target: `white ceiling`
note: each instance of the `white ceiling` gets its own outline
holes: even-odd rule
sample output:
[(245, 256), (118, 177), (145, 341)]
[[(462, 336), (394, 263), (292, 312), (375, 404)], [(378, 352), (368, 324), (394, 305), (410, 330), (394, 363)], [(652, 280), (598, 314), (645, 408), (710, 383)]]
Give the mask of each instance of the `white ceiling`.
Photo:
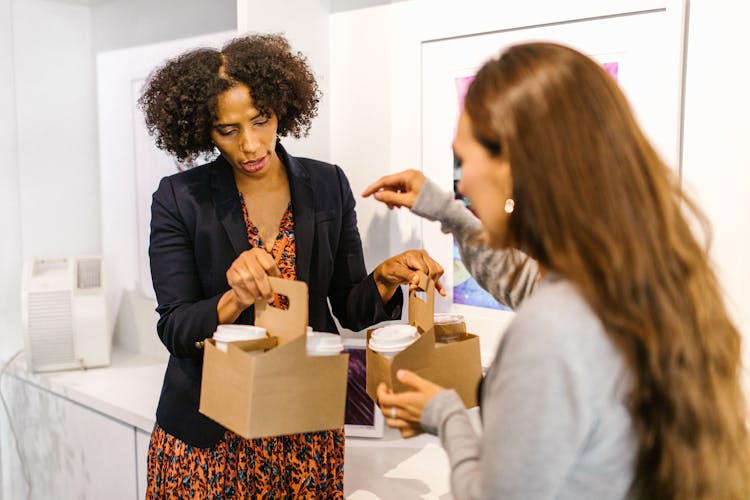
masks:
[(74, 4), (88, 6), (92, 6), (110, 2), (113, 0), (52, 0), (57, 1), (63, 3)]

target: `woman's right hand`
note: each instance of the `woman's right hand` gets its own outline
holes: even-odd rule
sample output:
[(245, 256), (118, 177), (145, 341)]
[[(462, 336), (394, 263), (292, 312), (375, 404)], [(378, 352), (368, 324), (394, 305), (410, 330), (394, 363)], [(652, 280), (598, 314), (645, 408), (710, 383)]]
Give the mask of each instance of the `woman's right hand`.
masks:
[(256, 300), (262, 299), (271, 302), (273, 298), (273, 292), (268, 277), (272, 276), (279, 277), (280, 273), (272, 256), (265, 250), (261, 248), (254, 248), (241, 253), (232, 264), (226, 274), (227, 280), (239, 303), (246, 308), (254, 304)]
[(402, 207), (412, 208), (425, 181), (425, 176), (419, 171), (411, 169), (385, 176), (369, 186), (363, 191), (362, 196), (365, 197), (372, 195), (375, 199), (384, 203), (391, 209)]
[(241, 313), (260, 299), (272, 302), (274, 297), (268, 276), (280, 277), (280, 273), (273, 258), (266, 250), (259, 248), (253, 248), (242, 253), (236, 258), (226, 273), (227, 281), (231, 288), (221, 297), (217, 306), (218, 319), (221, 324), (234, 322)]

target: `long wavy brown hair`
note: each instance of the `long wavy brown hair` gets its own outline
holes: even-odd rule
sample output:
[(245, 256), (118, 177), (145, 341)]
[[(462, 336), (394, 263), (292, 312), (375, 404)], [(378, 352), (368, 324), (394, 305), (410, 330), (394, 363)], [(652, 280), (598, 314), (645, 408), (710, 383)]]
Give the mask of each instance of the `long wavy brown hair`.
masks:
[(690, 227), (702, 227), (707, 242), (710, 234), (706, 218), (681, 189), (679, 178), (660, 158), (639, 127), (620, 88), (600, 65), (571, 48), (548, 43), (532, 43), (512, 47), (482, 67), (466, 95), (465, 107), (477, 138), (493, 153), (505, 156), (511, 163), (515, 209), (509, 223), (511, 246), (527, 253), (547, 268), (575, 283), (622, 354), (633, 375), (627, 402), (639, 444), (632, 494), (639, 498), (680, 499), (750, 499), (750, 447), (747, 424), (748, 412), (741, 385), (741, 336), (727, 314), (718, 282), (708, 262), (707, 251)]

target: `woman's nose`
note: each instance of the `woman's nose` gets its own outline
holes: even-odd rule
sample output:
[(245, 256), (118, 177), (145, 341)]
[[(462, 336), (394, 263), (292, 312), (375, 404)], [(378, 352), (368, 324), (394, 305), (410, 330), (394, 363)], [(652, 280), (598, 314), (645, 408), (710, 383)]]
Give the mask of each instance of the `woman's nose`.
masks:
[(252, 130), (246, 130), (242, 133), (240, 143), (240, 148), (243, 153), (250, 154), (254, 153), (258, 148), (259, 144), (259, 140), (256, 134), (254, 134)]

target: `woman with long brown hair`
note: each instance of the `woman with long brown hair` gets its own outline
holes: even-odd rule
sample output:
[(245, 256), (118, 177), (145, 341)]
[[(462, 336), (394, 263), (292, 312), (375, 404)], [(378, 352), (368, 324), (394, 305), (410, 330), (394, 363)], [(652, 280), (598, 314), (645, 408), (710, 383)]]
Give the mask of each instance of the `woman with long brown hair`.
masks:
[(705, 249), (690, 228), (697, 221), (708, 231), (706, 219), (681, 190), (678, 177), (661, 160), (640, 129), (619, 87), (597, 63), (572, 49), (546, 42), (513, 46), (483, 66), (468, 91), (453, 146), (464, 169), (459, 189), (469, 198), (481, 221), (484, 241), (493, 248), (524, 252), (539, 263), (543, 278), (519, 308), (500, 345), (482, 386), (482, 438), (476, 437), (457, 395), (404, 370), (398, 377), (415, 390), (396, 394), (380, 386), (379, 401), (389, 424), (409, 436), (425, 430), (439, 435), (453, 465), (453, 495), (457, 498), (599, 498), (750, 499), (750, 446), (747, 423), (748, 410), (741, 386), (741, 337), (728, 315)]

